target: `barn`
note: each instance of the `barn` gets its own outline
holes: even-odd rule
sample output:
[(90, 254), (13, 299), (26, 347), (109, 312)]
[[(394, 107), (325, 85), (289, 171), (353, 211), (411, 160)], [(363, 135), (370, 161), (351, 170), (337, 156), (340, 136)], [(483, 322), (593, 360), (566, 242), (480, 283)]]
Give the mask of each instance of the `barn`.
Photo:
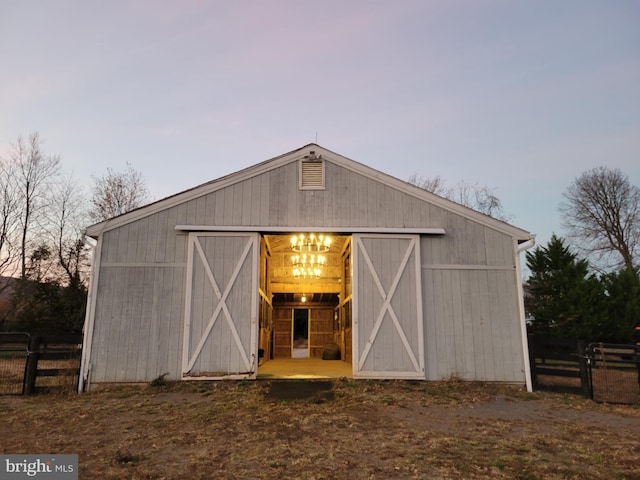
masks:
[(80, 390), (114, 382), (147, 382), (161, 375), (174, 380), (259, 378), (261, 372), (280, 361), (312, 362), (321, 367), (339, 363), (352, 378), (443, 380), (454, 377), (466, 380), (530, 384), (520, 269), (520, 253), (534, 243), (531, 233), (462, 206), (312, 143), (303, 147), (92, 226), (85, 231), (95, 242), (85, 324)]

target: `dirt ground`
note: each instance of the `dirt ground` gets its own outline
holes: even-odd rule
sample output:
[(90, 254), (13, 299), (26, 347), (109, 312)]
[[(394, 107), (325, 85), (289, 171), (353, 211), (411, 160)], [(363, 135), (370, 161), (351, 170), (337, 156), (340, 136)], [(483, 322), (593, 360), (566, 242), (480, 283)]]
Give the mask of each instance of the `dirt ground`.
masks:
[(0, 453), (78, 453), (81, 479), (492, 479), (640, 479), (640, 407), (599, 404), (575, 395), (544, 392), (527, 393), (518, 387), (457, 382), (359, 381), (287, 382), (261, 380), (253, 382), (204, 382), (116, 387), (80, 395), (74, 394), (0, 397)]

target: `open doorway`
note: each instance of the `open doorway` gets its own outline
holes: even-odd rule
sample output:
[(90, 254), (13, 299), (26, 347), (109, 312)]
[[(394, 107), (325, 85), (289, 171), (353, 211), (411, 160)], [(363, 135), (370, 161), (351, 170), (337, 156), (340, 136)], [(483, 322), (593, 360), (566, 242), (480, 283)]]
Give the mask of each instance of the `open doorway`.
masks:
[(293, 308), (293, 316), (292, 329), (293, 327), (292, 337), (293, 341), (292, 346), (292, 358), (309, 358), (309, 310), (307, 309)]
[[(295, 369), (305, 368), (308, 374), (311, 363), (315, 371), (307, 377), (351, 377), (351, 326), (350, 315), (351, 293), (351, 262), (350, 251), (351, 239), (349, 235), (332, 236), (331, 250), (323, 254), (326, 258), (321, 274), (313, 278), (299, 278), (294, 275), (292, 263), (292, 234), (270, 234), (263, 236), (261, 255), (260, 290), (261, 299), (260, 320), (260, 351), (262, 355), (258, 370), (258, 376), (270, 371), (278, 364), (278, 372), (293, 374)], [(332, 354), (331, 361), (323, 359), (327, 346), (339, 351), (338, 355)]]

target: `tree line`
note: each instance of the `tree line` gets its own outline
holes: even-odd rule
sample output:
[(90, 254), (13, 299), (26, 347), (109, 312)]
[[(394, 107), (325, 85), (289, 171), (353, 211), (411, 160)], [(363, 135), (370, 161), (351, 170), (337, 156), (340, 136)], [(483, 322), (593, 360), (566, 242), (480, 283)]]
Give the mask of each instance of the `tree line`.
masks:
[(0, 157), (0, 331), (25, 331), (31, 333), (77, 333), (81, 331), (84, 319), (90, 258), (90, 250), (83, 232), (87, 226), (137, 208), (150, 199), (143, 176), (128, 164), (125, 172), (117, 172), (107, 168), (107, 173), (92, 178), (93, 184), (89, 193), (69, 174), (63, 173), (61, 156), (46, 153), (42, 137), (36, 132), (26, 137), (20, 136), (10, 144), (6, 155)]
[[(532, 334), (613, 343), (634, 343), (640, 340), (640, 331), (634, 328), (640, 325), (640, 282), (639, 269), (640, 243), (640, 189), (632, 184), (627, 176), (617, 168), (597, 167), (581, 174), (565, 189), (559, 211), (567, 237), (563, 238), (554, 234), (548, 244), (526, 253), (526, 264), (530, 273), (524, 284), (524, 300), (529, 330)], [(462, 182), (451, 188), (439, 177), (425, 179), (414, 174), (408, 182), (503, 221), (509, 218), (492, 189)]]
[[(43, 140), (37, 132), (25, 137), (20, 136), (9, 147), (7, 155), (0, 158), (0, 331), (26, 331), (32, 333), (72, 333), (81, 331), (84, 320), (90, 257), (89, 240), (82, 235), (86, 226), (126, 213), (151, 200), (144, 177), (128, 164), (124, 173), (108, 169), (103, 175), (92, 177), (91, 191), (87, 192), (71, 176), (63, 173), (61, 156), (46, 154)], [(625, 343), (633, 340), (634, 327), (640, 320), (640, 280), (638, 266), (640, 251), (640, 191), (620, 170), (598, 167), (582, 174), (568, 186), (559, 209), (567, 239), (554, 235), (547, 245), (526, 253), (526, 263), (530, 273), (524, 284), (526, 313), (531, 332), (551, 336), (580, 338), (585, 340)], [(408, 182), (488, 215), (506, 221), (510, 218), (492, 189), (463, 181), (450, 188), (439, 176), (431, 179), (413, 175)]]
[[(632, 343), (640, 342), (640, 331), (634, 328), (640, 325), (640, 284), (639, 267), (640, 245), (640, 189), (632, 184), (627, 176), (617, 169), (598, 167), (582, 174), (572, 182), (564, 193), (559, 209), (564, 227), (568, 234), (566, 239), (554, 235), (546, 246), (539, 246), (534, 251), (526, 253), (527, 266), (531, 273), (525, 285), (525, 306), (529, 319), (530, 328), (533, 333), (551, 336), (576, 338), (591, 342)], [(574, 244), (573, 250), (566, 242)]]

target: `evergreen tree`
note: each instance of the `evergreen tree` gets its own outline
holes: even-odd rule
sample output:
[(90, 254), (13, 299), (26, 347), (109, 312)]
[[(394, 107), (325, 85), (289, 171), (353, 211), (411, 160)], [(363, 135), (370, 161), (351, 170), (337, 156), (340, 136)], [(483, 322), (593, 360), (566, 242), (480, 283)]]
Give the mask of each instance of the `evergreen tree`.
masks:
[(554, 235), (545, 247), (538, 247), (532, 252), (527, 252), (526, 261), (531, 274), (526, 286), (525, 306), (531, 321), (531, 333), (560, 337), (568, 337), (589, 340), (598, 340), (594, 336), (603, 322), (603, 287), (598, 278), (589, 274), (589, 265), (586, 260), (580, 259), (565, 246), (563, 240)]
[(602, 326), (600, 341), (615, 343), (632, 343), (635, 324), (640, 323), (640, 277), (637, 270), (626, 268), (622, 270), (604, 275), (602, 281), (606, 295), (605, 303), (606, 313), (606, 320)]

